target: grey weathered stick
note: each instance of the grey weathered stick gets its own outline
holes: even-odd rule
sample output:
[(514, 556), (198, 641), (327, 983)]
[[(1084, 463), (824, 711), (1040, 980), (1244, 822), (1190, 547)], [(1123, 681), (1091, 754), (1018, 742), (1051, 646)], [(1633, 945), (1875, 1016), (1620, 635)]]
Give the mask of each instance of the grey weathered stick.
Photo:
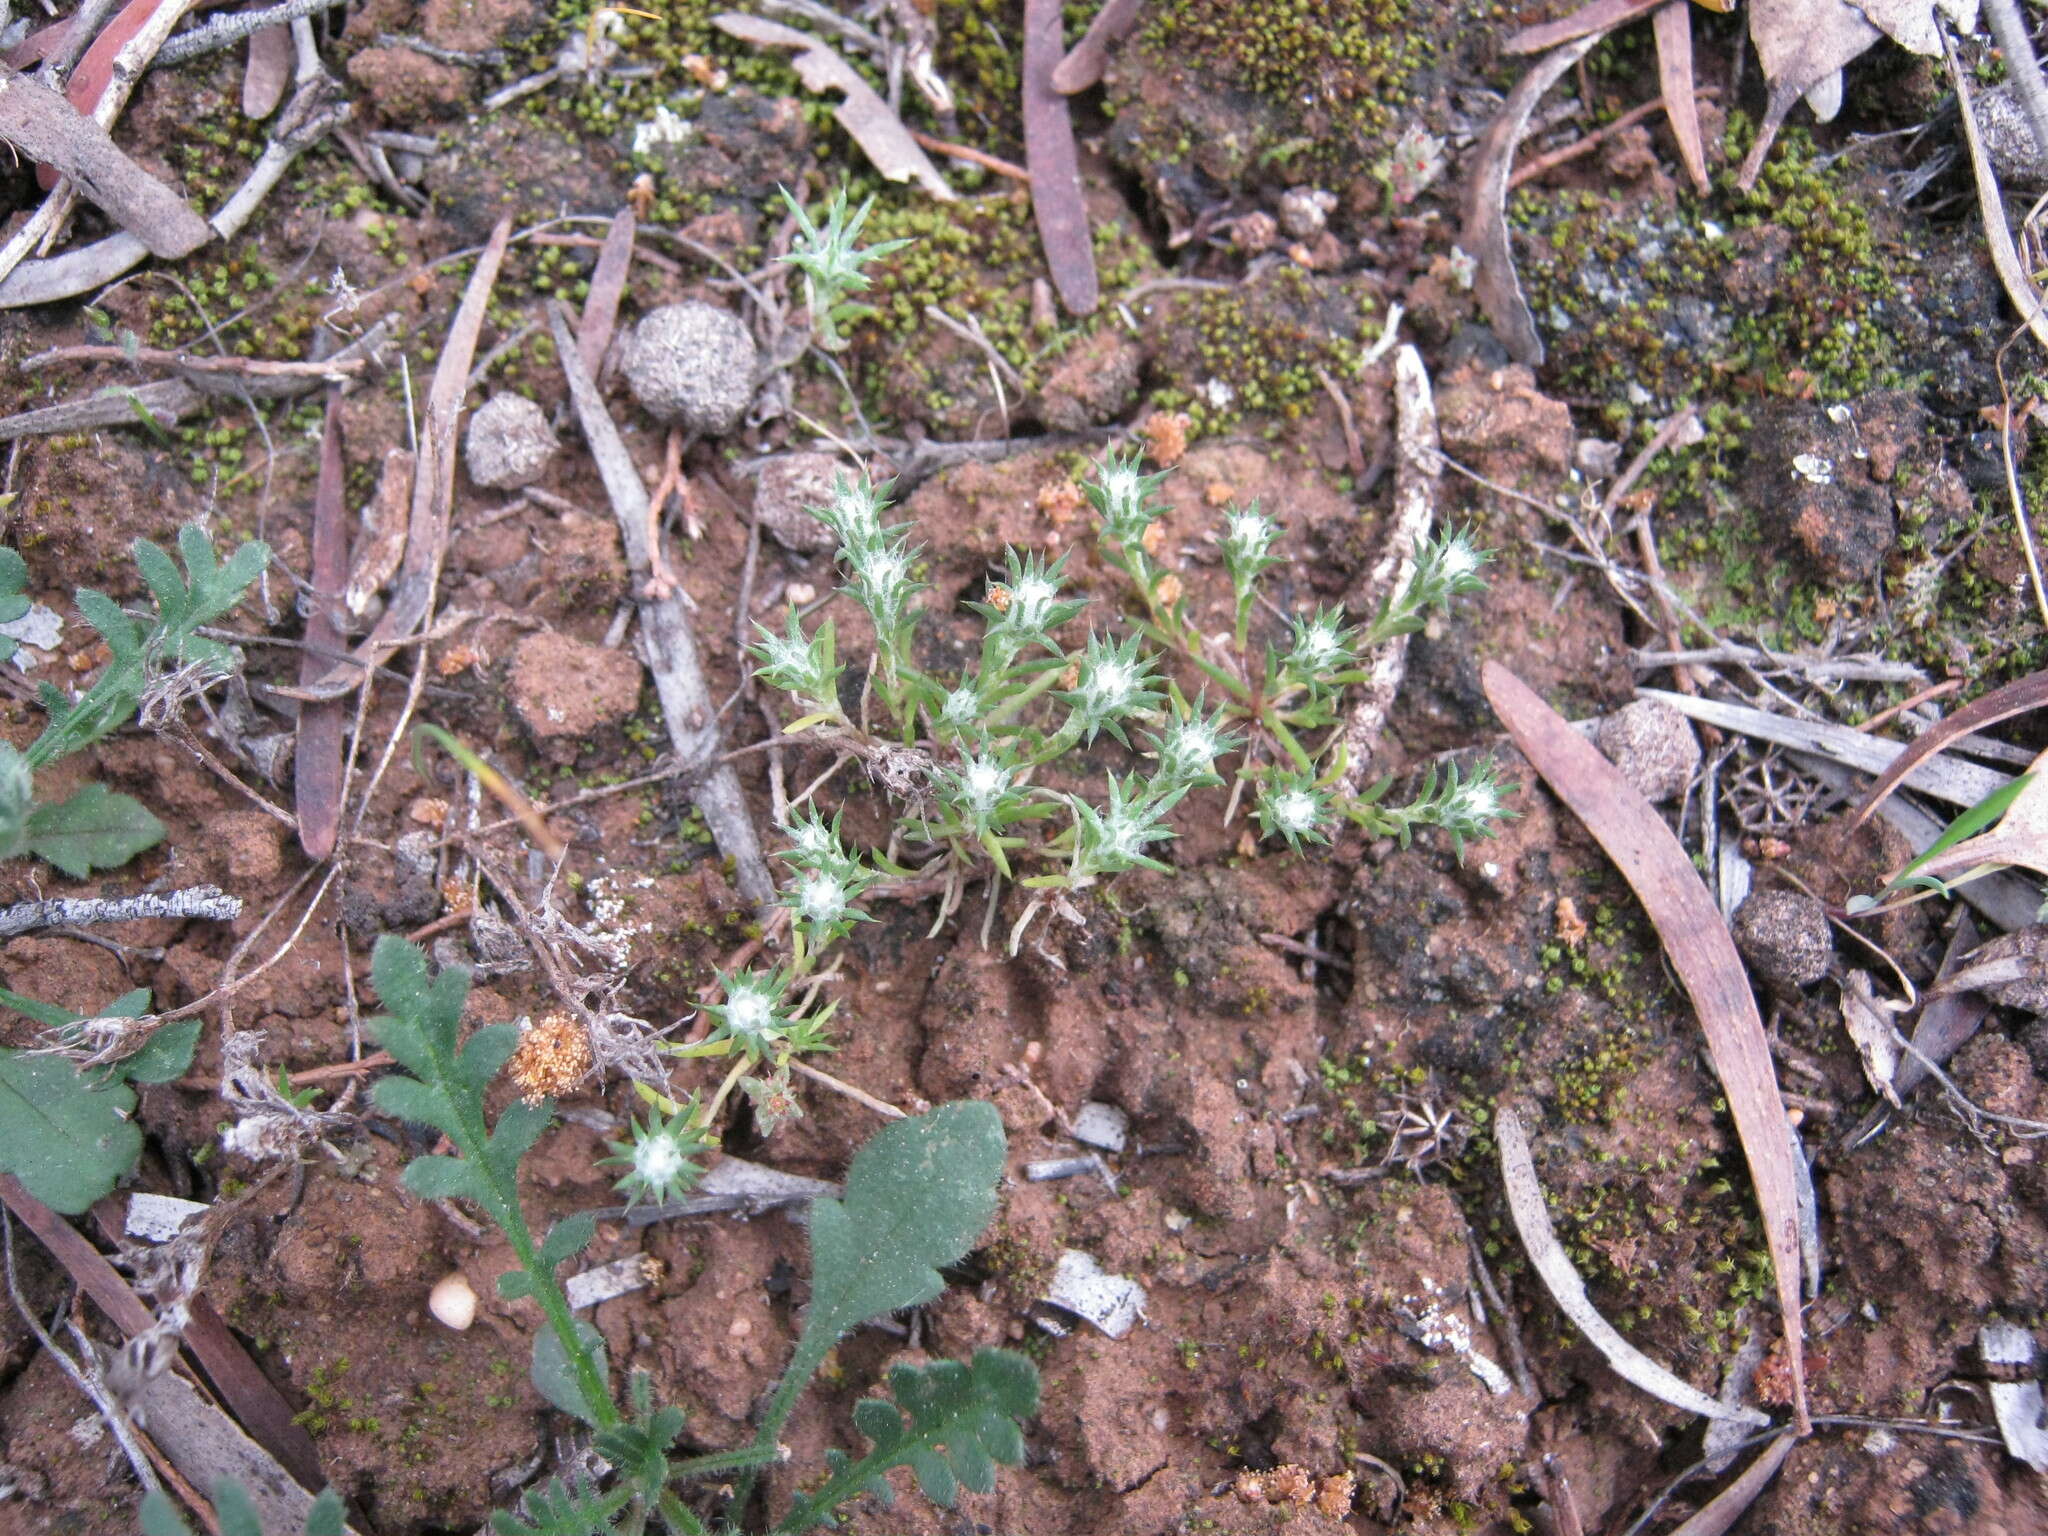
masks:
[(238, 13), (222, 17), (171, 39), (156, 53), (155, 66), (168, 66), (229, 46), (260, 30), (314, 14), (341, 4), (345, 0), (290, 0), (284, 4), (259, 11)]
[(94, 898), (63, 898), (23, 902), (0, 910), (0, 939), (55, 926), (83, 926), (158, 918), (229, 920), (241, 914), (242, 900), (205, 884), (182, 890), (112, 899)]
[(0, 139), (72, 180), (86, 198), (143, 241), (150, 253), (164, 259), (181, 258), (214, 238), (211, 226), (174, 191), (145, 170), (114, 143), (106, 130), (74, 108), (62, 95), (0, 64)]
[(197, 405), (201, 394), (183, 380), (171, 379), (46, 406), (0, 418), (0, 443), (42, 434), (87, 431), (96, 428), (139, 424), (141, 410), (160, 423), (175, 422)]
[[(1439, 434), (1430, 381), (1416, 348), (1403, 345), (1395, 353), (1394, 374), (1396, 465), (1392, 515), (1382, 556), (1368, 578), (1365, 606), (1368, 611), (1414, 578), (1416, 548), (1430, 534), (1441, 471)], [(1343, 727), (1344, 771), (1337, 787), (1347, 796), (1358, 794), (1404, 676), (1409, 636), (1403, 634), (1383, 643), (1368, 660), (1368, 675)]]
[[(680, 589), (663, 598), (642, 601), (639, 643), (653, 675), (677, 760), (685, 769), (709, 762), (723, 752), (716, 705), (704, 680), (698, 649)], [(644, 586), (652, 570), (646, 489), (591, 376), (584, 367), (563, 305), (549, 306), (553, 336), (583, 432), (619, 522), (630, 570), (636, 583)], [(735, 770), (727, 763), (697, 781), (692, 793), (719, 850), (734, 862), (737, 887), (746, 901), (759, 907), (773, 900), (775, 889)]]

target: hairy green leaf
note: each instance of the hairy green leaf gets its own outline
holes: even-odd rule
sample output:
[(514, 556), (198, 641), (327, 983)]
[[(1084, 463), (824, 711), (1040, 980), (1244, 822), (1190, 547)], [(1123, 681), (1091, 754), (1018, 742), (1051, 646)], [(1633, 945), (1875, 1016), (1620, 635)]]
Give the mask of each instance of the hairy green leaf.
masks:
[(424, 1199), (464, 1198), (486, 1200), (487, 1194), (477, 1170), (464, 1160), (452, 1157), (428, 1155), (413, 1159), (405, 1168), (402, 1178), (407, 1188)]
[(967, 1364), (942, 1359), (922, 1367), (905, 1364), (891, 1368), (887, 1384), (893, 1400), (869, 1397), (855, 1406), (855, 1426), (874, 1443), (871, 1452), (856, 1463), (835, 1455), (826, 1484), (796, 1505), (776, 1529), (778, 1536), (790, 1536), (828, 1520), (833, 1509), (847, 1499), (884, 1485), (882, 1475), (894, 1467), (909, 1466), (928, 1499), (950, 1508), (961, 1490), (987, 1492), (993, 1489), (995, 1464), (1016, 1465), (1023, 1460), (1024, 1444), (1018, 1422), (1038, 1412), (1039, 1384), (1036, 1368), (1028, 1358), (1007, 1350), (983, 1349)]
[[(118, 1063), (121, 1075), (136, 1083), (157, 1084), (173, 1081), (189, 1070), (201, 1028), (201, 1019), (191, 1018), (161, 1026), (138, 1049)], [(149, 992), (137, 988), (103, 1010), (108, 1016), (137, 1017), (149, 1007)]]
[(596, 1215), (594, 1211), (579, 1211), (561, 1220), (550, 1230), (540, 1249), (540, 1264), (551, 1270), (580, 1253), (595, 1235)]
[(819, 1355), (853, 1328), (880, 1314), (930, 1301), (944, 1289), (938, 1268), (962, 1259), (992, 1218), (1007, 1147), (999, 1115), (991, 1104), (977, 1101), (945, 1104), (925, 1114), (890, 1123), (861, 1149), (850, 1166), (843, 1200), (819, 1199), (811, 1208), (812, 1298), (800, 1351), (820, 1340)]
[(453, 1137), (458, 1126), (453, 1107), (444, 1093), (422, 1081), (393, 1075), (379, 1080), (373, 1088), (373, 1100), (381, 1110), (398, 1118), (416, 1124), (427, 1126)]
[[(603, 1407), (588, 1400), (560, 1339), (553, 1328), (543, 1328), (535, 1336), (530, 1379), (543, 1398), (560, 1410), (593, 1425), (603, 1424), (606, 1415)], [(578, 1317), (573, 1324), (580, 1343), (598, 1362), (601, 1378), (608, 1373), (604, 1342), (594, 1325)]]
[(140, 802), (127, 795), (108, 791), (103, 785), (89, 782), (63, 802), (36, 805), (26, 821), (27, 849), (74, 878), (82, 878), (97, 870), (117, 867), (163, 839), (166, 829)]
[(133, 1091), (121, 1082), (99, 1087), (66, 1057), (0, 1051), (0, 1170), (15, 1174), (35, 1197), (67, 1216), (83, 1213), (132, 1167), (141, 1149), (140, 1129), (128, 1118), (136, 1103)]

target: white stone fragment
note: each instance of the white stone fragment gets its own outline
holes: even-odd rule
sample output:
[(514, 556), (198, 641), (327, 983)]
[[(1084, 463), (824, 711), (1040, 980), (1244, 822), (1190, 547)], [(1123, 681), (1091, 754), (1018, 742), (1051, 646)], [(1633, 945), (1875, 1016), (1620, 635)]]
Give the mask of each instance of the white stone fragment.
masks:
[(176, 1236), (185, 1223), (209, 1210), (206, 1204), (169, 1196), (139, 1192), (130, 1197), (124, 1227), (125, 1235), (153, 1243), (163, 1243)]
[(1118, 1106), (1098, 1101), (1091, 1101), (1083, 1104), (1073, 1118), (1071, 1128), (1074, 1139), (1085, 1145), (1113, 1153), (1121, 1153), (1126, 1146), (1129, 1127), (1129, 1115)]
[(650, 1284), (659, 1272), (659, 1262), (646, 1255), (632, 1255), (571, 1276), (564, 1285), (565, 1294), (572, 1309), (580, 1310), (644, 1288)]
[(1143, 1316), (1147, 1297), (1144, 1287), (1131, 1278), (1104, 1272), (1093, 1256), (1078, 1249), (1063, 1250), (1043, 1300), (1082, 1318), (1113, 1339), (1122, 1339)]

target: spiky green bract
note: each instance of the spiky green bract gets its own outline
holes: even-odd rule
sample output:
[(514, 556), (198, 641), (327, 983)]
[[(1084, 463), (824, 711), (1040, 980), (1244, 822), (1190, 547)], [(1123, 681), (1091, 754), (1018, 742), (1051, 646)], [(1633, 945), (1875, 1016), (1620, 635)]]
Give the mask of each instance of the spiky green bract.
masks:
[(799, 227), (789, 252), (780, 259), (804, 273), (807, 303), (820, 345), (833, 352), (846, 346), (838, 326), (871, 312), (864, 306), (846, 304), (848, 296), (866, 291), (872, 284), (863, 267), (912, 243), (902, 238), (862, 248), (857, 241), (874, 202), (871, 196), (849, 215), (846, 188), (841, 185), (826, 202), (822, 226), (784, 188), (777, 188)]
[(1141, 457), (1136, 449), (1123, 452), (1113, 450), (1105, 454), (1081, 489), (1102, 520), (1104, 534), (1130, 551), (1141, 547), (1145, 531), (1167, 508), (1152, 501), (1152, 494), (1167, 477), (1166, 470), (1147, 475), (1140, 469)]
[(790, 978), (782, 967), (765, 970), (753, 970), (730, 976), (719, 972), (717, 982), (726, 999), (723, 1004), (704, 1006), (702, 1011), (717, 1022), (708, 1039), (729, 1039), (753, 1061), (763, 1060), (778, 1042), (785, 1040), (796, 1022), (787, 1014), (786, 996)]
[(1281, 524), (1261, 512), (1259, 502), (1255, 500), (1243, 508), (1233, 508), (1226, 512), (1218, 541), (1232, 586), (1235, 605), (1240, 612), (1249, 608), (1258, 578), (1280, 561), (1272, 552), (1281, 532)]
[(1330, 794), (1307, 774), (1274, 769), (1261, 785), (1254, 812), (1260, 824), (1262, 837), (1282, 837), (1298, 853), (1305, 843), (1327, 843), (1329, 839), (1324, 829), (1330, 814)]
[(1154, 660), (1139, 654), (1137, 636), (1128, 636), (1118, 642), (1091, 635), (1078, 666), (1078, 678), (1073, 688), (1054, 696), (1072, 712), (1070, 728), (1079, 730), (1083, 742), (1092, 742), (1100, 730), (1108, 730), (1122, 745), (1130, 744), (1120, 722), (1125, 717), (1155, 707), (1164, 695), (1153, 683)]
[(1357, 666), (1355, 648), (1358, 631), (1344, 625), (1345, 614), (1341, 608), (1323, 608), (1312, 617), (1292, 619), (1292, 645), (1279, 664), (1285, 677), (1313, 690), (1328, 690), (1341, 676)]
[(1026, 1357), (1013, 1351), (984, 1348), (967, 1364), (943, 1359), (922, 1367), (898, 1363), (888, 1373), (889, 1398), (866, 1397), (854, 1407), (854, 1424), (873, 1446), (857, 1463), (836, 1450), (827, 1452), (830, 1475), (824, 1487), (801, 1499), (775, 1529), (775, 1536), (792, 1536), (830, 1521), (830, 1511), (847, 1499), (866, 1492), (886, 1505), (894, 1499), (884, 1474), (897, 1467), (911, 1467), (925, 1496), (943, 1507), (953, 1508), (961, 1491), (984, 1493), (993, 1491), (995, 1465), (1020, 1465), (1025, 1447), (1019, 1422), (1036, 1415), (1040, 1401), (1037, 1367)]
[(1380, 803), (1392, 781), (1383, 778), (1360, 796), (1350, 811), (1352, 818), (1377, 835), (1395, 835), (1405, 848), (1417, 827), (1436, 826), (1449, 835), (1458, 858), (1462, 858), (1466, 839), (1492, 836), (1500, 822), (1518, 815), (1504, 803), (1508, 786), (1499, 779), (1497, 765), (1490, 759), (1481, 762), (1462, 778), (1455, 762), (1440, 772), (1433, 762), (1426, 771), (1423, 784), (1413, 803), (1389, 809)]
[(629, 1123), (628, 1140), (608, 1142), (614, 1154), (600, 1162), (626, 1168), (613, 1187), (626, 1194), (629, 1206), (644, 1200), (661, 1205), (680, 1198), (695, 1186), (703, 1171), (697, 1159), (716, 1145), (696, 1124), (699, 1108), (694, 1098), (686, 1100), (675, 1113), (665, 1115), (659, 1109)]
[(758, 662), (757, 675), (771, 685), (797, 697), (807, 714), (832, 716), (838, 713), (837, 682), (842, 669), (836, 658), (836, 632), (830, 619), (822, 622), (811, 636), (804, 636), (796, 610), (792, 607), (786, 613), (786, 632), (781, 636), (757, 621), (755, 627), (762, 639), (747, 649)]
[(456, 1153), (414, 1158), (403, 1174), (406, 1186), (423, 1199), (463, 1198), (475, 1203), (504, 1233), (522, 1268), (499, 1277), (501, 1294), (533, 1297), (551, 1325), (536, 1335), (533, 1379), (551, 1401), (602, 1429), (618, 1421), (607, 1387), (601, 1340), (573, 1318), (553, 1271), (589, 1241), (595, 1221), (579, 1218), (559, 1224), (544, 1243), (537, 1243), (520, 1207), (517, 1166), (552, 1118), (552, 1102), (514, 1099), (492, 1125), (485, 1114), (484, 1091), (517, 1047), (520, 1031), (511, 1023), (486, 1026), (461, 1039), (460, 1021), (471, 978), (467, 969), (453, 965), (431, 976), (422, 950), (389, 934), (377, 940), (372, 957), (372, 984), (388, 1012), (369, 1021), (372, 1034), (403, 1070), (380, 1079), (373, 1092), (377, 1105), (391, 1115), (441, 1131)]
[(1080, 614), (1087, 606), (1085, 601), (1061, 597), (1067, 556), (1063, 554), (1049, 565), (1042, 556), (1006, 551), (1006, 582), (991, 588), (991, 600), (966, 605), (986, 620), (982, 662), (984, 675), (1000, 675), (1017, 657), (1036, 647), (1058, 655), (1060, 649), (1051, 632)]
[(957, 767), (939, 769), (934, 777), (935, 798), (950, 816), (931, 825), (940, 836), (952, 827), (976, 839), (992, 836), (1015, 821), (1027, 805), (1013, 751), (1006, 746), (998, 746), (982, 753), (966, 752)]
[(1148, 735), (1148, 744), (1156, 760), (1154, 787), (1187, 789), (1197, 786), (1220, 786), (1225, 782), (1213, 769), (1217, 760), (1241, 747), (1243, 738), (1223, 728), (1228, 717), (1222, 707), (1204, 717), (1199, 700), (1195, 707), (1177, 715), (1163, 732)]
[(850, 564), (863, 552), (907, 530), (908, 525), (885, 525), (881, 517), (891, 504), (889, 494), (891, 481), (877, 485), (864, 475), (851, 478), (835, 474), (832, 496), (824, 507), (807, 506), (806, 510), (835, 534), (840, 544), (839, 559)]
[(1172, 829), (1158, 819), (1185, 794), (1185, 786), (1163, 789), (1142, 783), (1135, 775), (1120, 781), (1112, 774), (1108, 776), (1108, 800), (1099, 812), (1077, 796), (1068, 796), (1074, 817), (1074, 846), (1070, 866), (1072, 879), (1079, 881), (1141, 867), (1169, 873), (1171, 867), (1145, 853), (1147, 845), (1172, 839)]
[(1420, 630), (1432, 611), (1446, 611), (1455, 597), (1485, 590), (1486, 583), (1482, 573), (1491, 556), (1474, 542), (1469, 528), (1446, 529), (1434, 539), (1417, 542), (1415, 572), (1408, 582), (1384, 602), (1367, 635), (1368, 645)]
[(854, 922), (871, 920), (853, 904), (880, 876), (849, 856), (841, 860), (816, 862), (800, 868), (799, 874), (780, 896), (779, 903), (791, 909), (793, 925), (815, 952), (851, 931)]

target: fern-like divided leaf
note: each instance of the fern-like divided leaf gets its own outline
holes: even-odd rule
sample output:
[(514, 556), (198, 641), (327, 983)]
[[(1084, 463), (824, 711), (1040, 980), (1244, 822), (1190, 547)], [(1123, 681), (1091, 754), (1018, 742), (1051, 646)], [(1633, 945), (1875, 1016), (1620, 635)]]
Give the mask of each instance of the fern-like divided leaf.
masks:
[(884, 1474), (897, 1467), (910, 1467), (927, 1499), (950, 1508), (962, 1490), (983, 1494), (993, 1490), (995, 1465), (1019, 1465), (1025, 1452), (1020, 1422), (1036, 1414), (1039, 1403), (1039, 1377), (1029, 1358), (1008, 1350), (982, 1349), (969, 1364), (942, 1360), (926, 1366), (897, 1365), (888, 1373), (889, 1398), (866, 1398), (855, 1407), (854, 1424), (874, 1447), (857, 1463), (838, 1452), (827, 1452), (830, 1475), (824, 1487), (796, 1507), (777, 1529), (778, 1536), (790, 1536), (819, 1524), (830, 1524), (835, 1506), (864, 1492), (886, 1504), (893, 1496)]
[(500, 1536), (608, 1536), (615, 1530), (614, 1519), (632, 1499), (633, 1488), (625, 1485), (604, 1494), (586, 1486), (570, 1487), (557, 1478), (526, 1496), (522, 1510), (523, 1518), (501, 1510), (492, 1516), (492, 1529)]

